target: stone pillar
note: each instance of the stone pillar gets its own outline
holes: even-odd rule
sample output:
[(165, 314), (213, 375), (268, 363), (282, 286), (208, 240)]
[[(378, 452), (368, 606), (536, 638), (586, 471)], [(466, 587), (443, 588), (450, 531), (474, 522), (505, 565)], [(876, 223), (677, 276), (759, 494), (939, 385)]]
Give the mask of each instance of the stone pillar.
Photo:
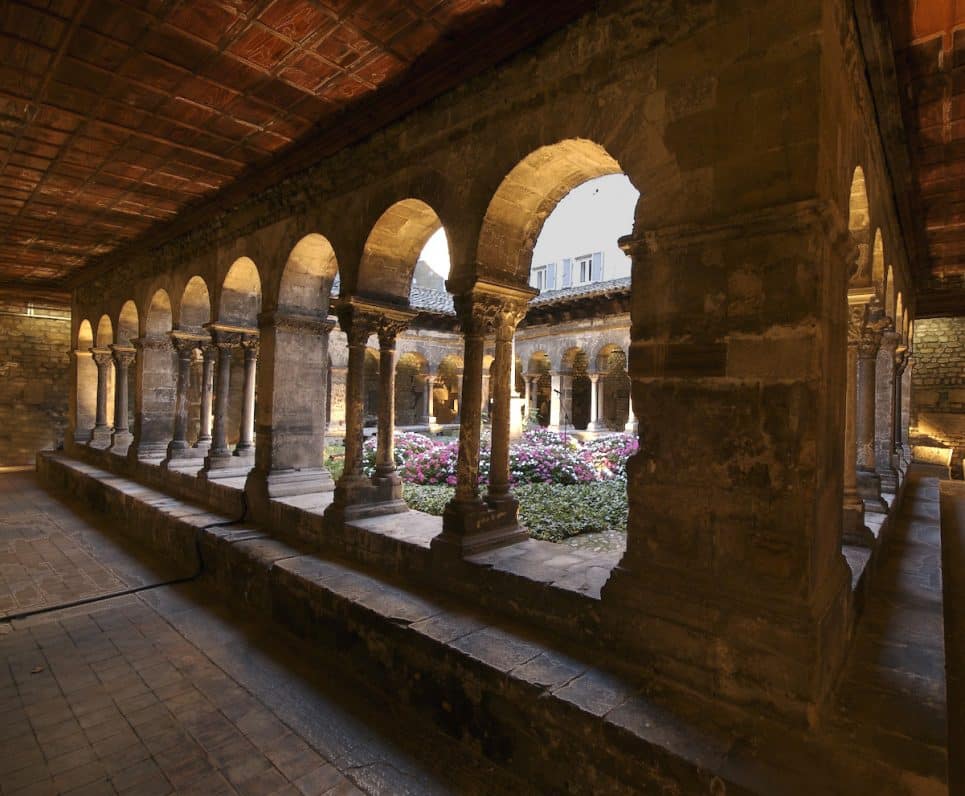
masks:
[(177, 354), (177, 376), (173, 434), (167, 450), (166, 464), (175, 459), (185, 457), (191, 449), (187, 440), (188, 424), (188, 390), (190, 382), (191, 370), (195, 350), (201, 341), (197, 337), (177, 332), (171, 332), (171, 340)]
[(228, 444), (227, 427), (231, 390), (231, 368), (233, 351), (241, 345), (243, 331), (215, 324), (208, 324), (214, 346), (217, 348), (217, 366), (215, 371), (212, 439), (204, 460), (203, 477), (207, 478), (235, 476), (244, 474), (235, 471), (237, 463)]
[(849, 306), (849, 312), (846, 366), (845, 426), (843, 464), (843, 497), (842, 540), (844, 544), (871, 547), (876, 538), (865, 524), (864, 504), (858, 494), (857, 483), (857, 383), (858, 347), (863, 333), (866, 313), (866, 307), (863, 303), (856, 306)]
[[(656, 419), (640, 429), (640, 450), (628, 462), (627, 490), (629, 509), (626, 550), (601, 591), (600, 618), (624, 653), (638, 654), (660, 675), (715, 698), (777, 713), (803, 725), (817, 723), (843, 665), (850, 633), (851, 575), (840, 548), (844, 370), (847, 231), (837, 208), (817, 200), (785, 203), (724, 216), (714, 215), (662, 228), (647, 228), (638, 215), (633, 234), (622, 241), (632, 261), (630, 374), (633, 405)], [(726, 308), (750, 300), (754, 311), (731, 316)], [(730, 181), (721, 196), (740, 196)]]
[(562, 375), (556, 371), (550, 373), (551, 378), (550, 407), (549, 428), (555, 430), (559, 430), (561, 423), (561, 410), (563, 395), (562, 386)]
[(899, 473), (893, 462), (895, 443), (895, 417), (896, 351), (901, 336), (892, 330), (886, 330), (882, 335), (876, 368), (876, 434), (875, 447), (876, 469), (881, 481), (882, 491), (891, 494), (897, 494)]
[(199, 431), (197, 440), (194, 447), (198, 449), (206, 449), (210, 447), (212, 439), (212, 406), (215, 364), (217, 360), (217, 347), (209, 342), (202, 345), (202, 381), (201, 398), (199, 414)]
[(443, 532), (432, 541), (432, 550), (443, 557), (459, 557), (525, 540), (529, 534), (518, 525), (517, 507), (512, 499), (502, 498), (498, 491), (485, 504), (479, 497), (479, 468), (484, 347), (487, 336), (496, 333), (498, 362), (495, 370), (501, 401), (494, 405), (493, 449), (491, 464), (497, 466), (496, 478), (508, 484), (508, 476), (501, 473), (503, 456), (508, 460), (509, 404), (512, 339), (512, 331), (519, 320), (515, 317), (535, 293), (530, 287), (514, 288), (478, 280), (463, 291), (456, 285), (454, 300), (464, 333), (464, 372), (456, 492), (443, 513)]
[(495, 356), (493, 366), (493, 398), (489, 487), (486, 502), (494, 508), (516, 515), (518, 504), (509, 492), (510, 481), (509, 450), (511, 431), (512, 398), (515, 391), (511, 382), (513, 375), (514, 347), (513, 343), (516, 327), (525, 315), (526, 305), (522, 301), (515, 303), (506, 302), (497, 315), (495, 325)]
[(433, 397), (433, 381), (430, 373), (425, 374), (424, 393), (424, 411), (420, 421), (422, 424), (429, 425), (434, 421), (432, 405)]
[(427, 396), (426, 402), (427, 408), (427, 422), (430, 427), (434, 425), (437, 421), (435, 406), (435, 396), (436, 378), (430, 373), (426, 376)]
[(114, 429), (111, 439), (110, 451), (122, 456), (126, 455), (133, 438), (130, 432), (128, 419), (129, 413), (129, 367), (135, 361), (136, 351), (133, 347), (111, 345), (115, 369), (115, 396)]
[(858, 344), (857, 388), (858, 393), (856, 422), (857, 434), (857, 469), (858, 491), (867, 511), (887, 512), (887, 505), (881, 496), (881, 480), (876, 469), (875, 447), (876, 373), (876, 362), (885, 322), (878, 305), (874, 303), (869, 306), (869, 311), (862, 335)]
[(254, 465), (248, 475), (245, 486), (249, 516), (256, 521), (272, 521), (271, 499), (333, 491), (334, 484), (324, 462), (330, 333), (335, 324), (328, 319), (327, 308), (311, 313), (282, 309), (268, 310), (259, 316), (259, 359), (256, 372), (258, 401), (257, 406)]
[(397, 474), (394, 458), (396, 352), (397, 335), (407, 327), (407, 321), (392, 321), (388, 319), (381, 319), (378, 328), (380, 351), (379, 373), (380, 387), (378, 410), (378, 423), (375, 479), (401, 485), (401, 480)]
[(176, 380), (171, 340), (167, 335), (139, 337), (134, 343), (137, 353), (136, 363), (135, 424), (128, 456), (134, 461), (142, 459), (161, 461), (166, 455), (172, 432), (176, 390)]
[(590, 420), (587, 429), (591, 431), (600, 431), (605, 429), (605, 425), (601, 420), (599, 413), (599, 392), (603, 381), (600, 377), (600, 373), (589, 373), (588, 377), (591, 383), (590, 394)]
[[(325, 515), (329, 521), (337, 523), (373, 516), (408, 511), (402, 496), (401, 480), (394, 471), (394, 392), (395, 378), (394, 357), (396, 336), (416, 314), (406, 307), (351, 296), (339, 298), (336, 307), (339, 323), (346, 335), (348, 343), (348, 365), (346, 391), (345, 465), (342, 476), (335, 485), (334, 498)], [(362, 461), (365, 361), (366, 343), (374, 332), (380, 336), (380, 382), (378, 443), (377, 462), (381, 467), (371, 479), (363, 474)]]
[(89, 446), (99, 448), (107, 448), (111, 442), (112, 428), (108, 425), (107, 414), (108, 393), (110, 384), (110, 371), (113, 361), (113, 352), (108, 348), (92, 348), (91, 351), (93, 360), (97, 367), (97, 383), (95, 423), (90, 435)]
[(233, 452), (234, 457), (251, 458), (253, 465), (254, 445), (254, 424), (256, 385), (256, 373), (259, 348), (259, 339), (257, 335), (245, 335), (242, 340), (244, 369), (243, 374), (243, 399), (238, 441)]

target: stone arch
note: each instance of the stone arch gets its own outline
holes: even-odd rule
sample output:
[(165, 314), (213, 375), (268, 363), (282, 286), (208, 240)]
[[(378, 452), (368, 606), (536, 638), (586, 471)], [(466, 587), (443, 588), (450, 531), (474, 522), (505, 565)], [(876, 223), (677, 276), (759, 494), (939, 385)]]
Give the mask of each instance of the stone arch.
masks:
[(116, 344), (124, 346), (132, 346), (139, 334), (139, 318), (137, 308), (133, 300), (128, 300), (123, 305), (118, 316), (116, 336)]
[(284, 310), (323, 315), (327, 315), (331, 287), (338, 272), (338, 265), (334, 250), (328, 239), (318, 233), (310, 233), (299, 240), (290, 253), (281, 275), (278, 292), (278, 308)]
[(906, 330), (905, 326), (906, 320), (906, 313), (903, 304), (903, 297), (900, 291), (898, 291), (896, 296), (894, 318), (896, 326), (896, 329), (904, 338)]
[(423, 354), (413, 351), (409, 351), (400, 355), (396, 363), (395, 392), (395, 422), (397, 426), (407, 426), (424, 425), (428, 416), (427, 394), (426, 385), (430, 376), (428, 362)]
[(863, 167), (857, 165), (853, 173), (849, 196), (848, 221), (848, 229), (858, 250), (858, 255), (855, 273), (850, 282), (855, 283), (865, 280), (869, 280), (871, 268), (870, 210)]
[(408, 304), (413, 272), (420, 253), (431, 236), (443, 225), (436, 211), (428, 204), (418, 199), (408, 198), (395, 203), (385, 210), (372, 227), (364, 246), (356, 282), (356, 291), (362, 295), (399, 304)]
[(219, 302), (218, 321), (224, 324), (254, 328), (261, 308), (261, 279), (258, 269), (253, 260), (247, 257), (241, 257), (233, 262), (222, 283)]
[(539, 148), (522, 159), (503, 179), (489, 203), (480, 230), (476, 261), (479, 274), (516, 284), (528, 283), (534, 245), (545, 220), (562, 198), (579, 185), (591, 179), (624, 172), (619, 163), (600, 145), (587, 139), (573, 138)]
[(207, 284), (201, 276), (194, 275), (189, 279), (182, 293), (180, 304), (178, 325), (181, 330), (200, 332), (204, 325), (211, 320), (211, 299)]
[(623, 346), (610, 342), (600, 347), (595, 357), (594, 364), (599, 377), (598, 409), (599, 421), (598, 425), (606, 429), (617, 431), (623, 430), (629, 418), (630, 380), (627, 370), (627, 354)]
[(896, 312), (895, 297), (894, 271), (891, 265), (885, 267), (884, 288), (884, 302), (885, 312), (895, 323), (897, 329), (898, 327), (899, 318)]
[(560, 421), (579, 430), (586, 430), (590, 422), (591, 398), (591, 381), (589, 377), (590, 362), (588, 356), (581, 346), (571, 346), (564, 351), (561, 360), (562, 377), (560, 390), (562, 394), (561, 401), (564, 414)]
[(145, 318), (144, 337), (159, 338), (164, 336), (171, 331), (173, 326), (172, 305), (169, 295), (165, 289), (159, 288), (152, 297)]
[(876, 229), (874, 234), (872, 247), (871, 262), (871, 281), (877, 293), (883, 300), (885, 295), (886, 282), (885, 269), (885, 260), (883, 242), (880, 229)]
[(136, 369), (134, 440), (133, 449), (139, 458), (160, 459), (166, 454), (173, 427), (173, 420), (176, 391), (176, 356), (169, 337), (173, 325), (172, 304), (168, 292), (160, 287), (153, 294), (144, 317), (144, 333), (140, 341)]
[(108, 346), (114, 341), (112, 321), (108, 315), (104, 314), (99, 319), (96, 332), (94, 339), (94, 347), (100, 348), (104, 348)]
[(84, 319), (80, 322), (77, 332), (74, 354), (75, 366), (75, 385), (73, 431), (74, 442), (84, 442), (89, 439), (96, 417), (97, 369), (91, 353), (94, 343), (93, 329), (89, 320)]

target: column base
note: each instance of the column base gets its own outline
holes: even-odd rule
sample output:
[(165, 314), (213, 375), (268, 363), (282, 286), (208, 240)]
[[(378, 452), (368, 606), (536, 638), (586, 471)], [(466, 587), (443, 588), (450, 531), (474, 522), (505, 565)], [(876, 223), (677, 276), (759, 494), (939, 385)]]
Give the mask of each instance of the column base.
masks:
[(101, 449), (107, 449), (111, 444), (113, 432), (112, 428), (107, 425), (102, 427), (95, 427), (91, 432), (88, 443), (89, 447)]
[(857, 473), (857, 492), (864, 505), (866, 512), (881, 513), (887, 513), (888, 506), (881, 496), (881, 480), (877, 472), (859, 469)]
[(204, 458), (203, 468), (199, 476), (202, 480), (215, 480), (247, 476), (254, 465), (254, 456), (238, 456), (229, 451), (212, 454), (210, 451)]
[(842, 524), (842, 543), (850, 546), (873, 547), (876, 540), (874, 535), (864, 522), (864, 504), (858, 498), (843, 505)]
[(518, 502), (510, 496), (485, 502), (460, 503), (454, 500), (447, 504), (443, 516), (443, 532), (432, 540), (431, 547), (434, 554), (444, 557), (464, 558), (475, 554), (525, 541), (530, 538), (527, 530), (518, 524)]
[(120, 456), (126, 456), (133, 439), (133, 435), (128, 431), (114, 432), (111, 438), (110, 452)]
[(315, 468), (280, 470), (265, 472), (256, 468), (251, 470), (248, 474), (245, 487), (249, 516), (256, 521), (262, 521), (269, 517), (269, 504), (271, 500), (299, 495), (317, 494), (334, 491), (335, 484), (328, 470), (323, 467)]
[(168, 448), (166, 457), (161, 464), (162, 469), (171, 469), (188, 467), (193, 466), (199, 469), (205, 456), (205, 450), (191, 447), (173, 447), (173, 442)]
[(163, 460), (167, 454), (167, 444), (158, 442), (154, 443), (140, 442), (142, 443), (132, 444), (128, 451), (128, 457), (135, 460)]
[(605, 423), (600, 420), (596, 420), (589, 423), (587, 427), (587, 431), (599, 433), (600, 432), (605, 432), (609, 430)]
[(402, 497), (402, 483), (396, 474), (370, 477), (362, 476), (344, 476), (335, 483), (333, 501), (324, 514), (326, 520), (338, 524), (408, 511), (408, 507)]
[(893, 495), (897, 493), (900, 479), (900, 475), (897, 469), (893, 466), (889, 466), (878, 469), (878, 474), (880, 479), (881, 491)]
[(195, 449), (206, 451), (210, 448), (212, 442), (211, 437), (200, 437), (192, 447)]

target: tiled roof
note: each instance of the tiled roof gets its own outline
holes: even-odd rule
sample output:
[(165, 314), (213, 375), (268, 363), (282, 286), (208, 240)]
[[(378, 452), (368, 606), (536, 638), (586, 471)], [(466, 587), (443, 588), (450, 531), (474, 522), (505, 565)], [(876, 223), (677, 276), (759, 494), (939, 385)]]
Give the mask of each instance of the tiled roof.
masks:
[[(629, 293), (631, 284), (630, 276), (616, 279), (542, 292), (532, 300), (531, 307), (544, 307), (581, 299), (625, 293)], [(413, 309), (432, 314), (451, 316), (455, 315), (452, 297), (448, 292), (420, 287), (413, 285), (410, 292), (410, 303)], [(331, 296), (337, 296), (339, 288), (339, 280), (337, 276), (332, 286)]]

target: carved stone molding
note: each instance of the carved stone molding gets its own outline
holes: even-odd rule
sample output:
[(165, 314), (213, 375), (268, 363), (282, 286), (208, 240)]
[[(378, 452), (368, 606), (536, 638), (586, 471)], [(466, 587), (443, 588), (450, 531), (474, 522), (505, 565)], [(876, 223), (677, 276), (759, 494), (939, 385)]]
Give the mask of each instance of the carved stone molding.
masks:
[(867, 314), (867, 304), (849, 305), (848, 322), (848, 345), (852, 347), (857, 347), (863, 335)]
[(136, 350), (141, 351), (145, 350), (164, 351), (170, 350), (172, 346), (171, 338), (166, 336), (162, 337), (146, 336), (134, 339), (133, 342)]
[(112, 345), (113, 358), (116, 363), (121, 366), (128, 367), (135, 361), (136, 355), (136, 349), (132, 347)]
[(410, 308), (371, 300), (355, 296), (340, 297), (335, 303), (335, 311), (339, 320), (339, 325), (345, 333), (350, 347), (365, 345), (372, 334), (379, 334), (381, 345), (384, 337), (387, 341), (391, 336), (394, 344), (394, 336), (406, 328), (417, 313)]
[(113, 352), (108, 348), (92, 348), (91, 350), (92, 358), (98, 367), (105, 367), (113, 362)]

